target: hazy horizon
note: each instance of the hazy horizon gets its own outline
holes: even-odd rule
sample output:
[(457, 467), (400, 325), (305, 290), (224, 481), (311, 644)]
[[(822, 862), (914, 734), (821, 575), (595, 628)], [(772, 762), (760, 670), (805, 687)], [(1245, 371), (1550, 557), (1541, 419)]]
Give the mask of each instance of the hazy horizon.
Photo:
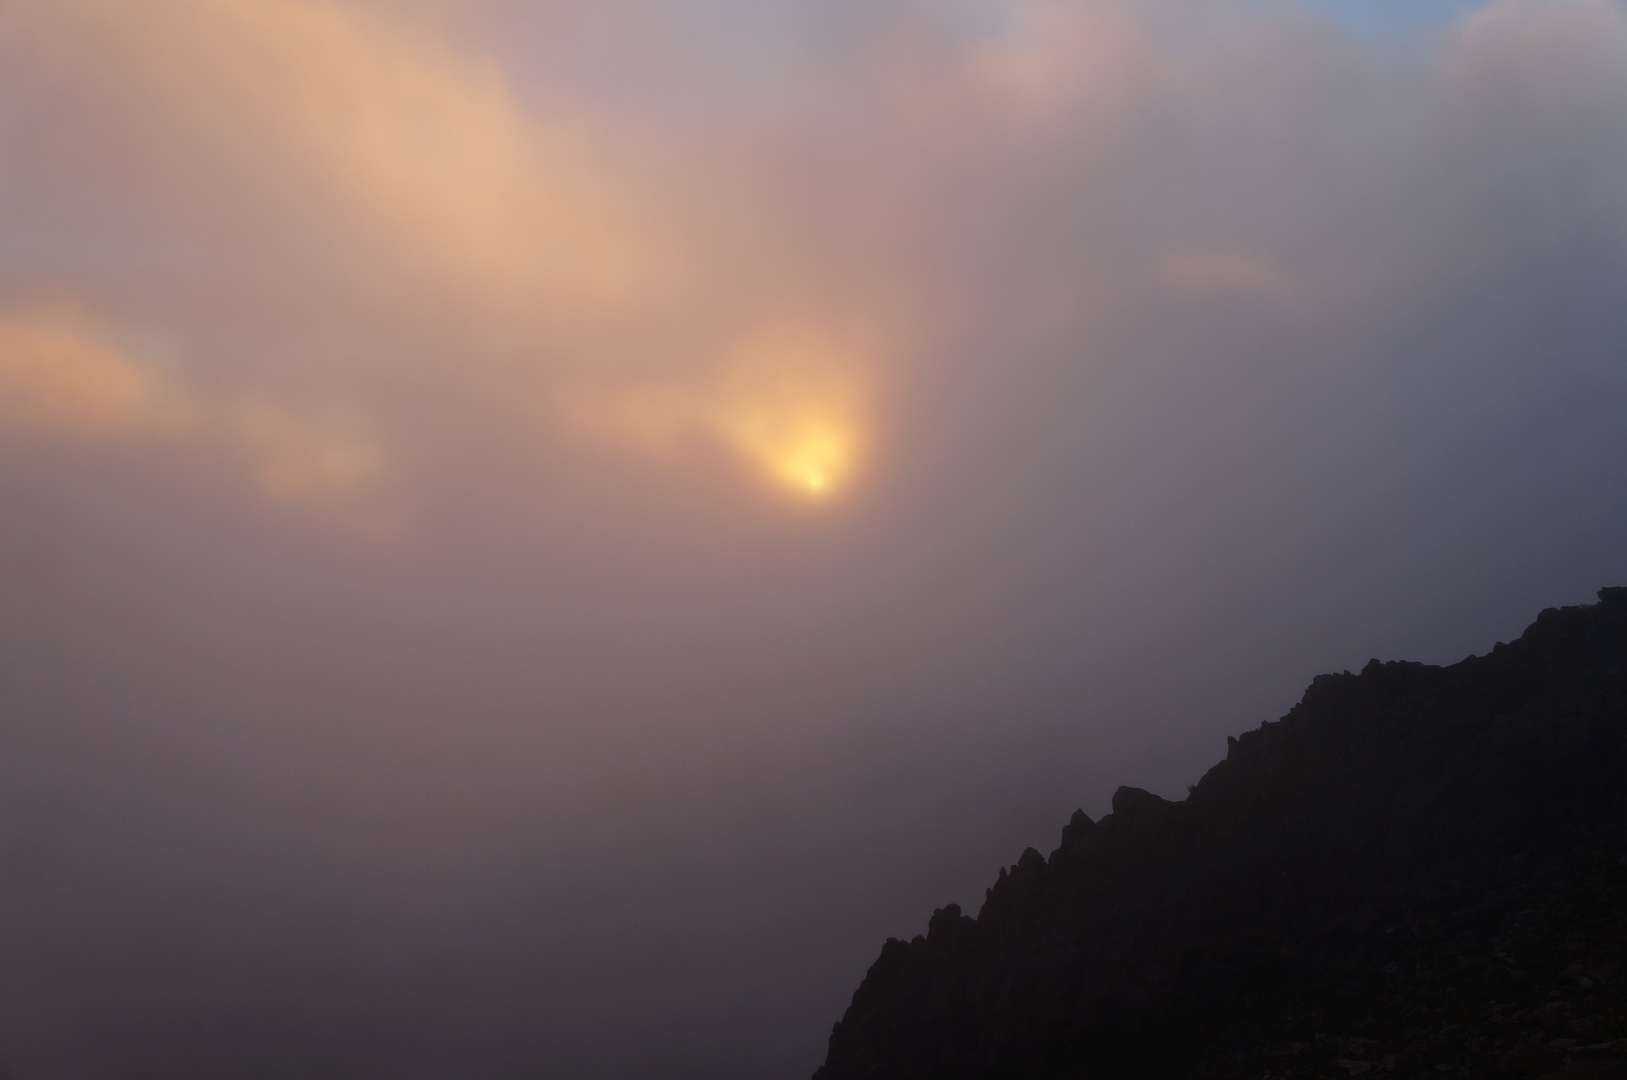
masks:
[(1048, 852), (1075, 806), (1099, 816), (1120, 783), (1178, 798), (1242, 731), (1283, 714), (1315, 675), (1383, 658), (1449, 663), (1515, 636), (1540, 611), (1627, 581), (1627, 6), (1617, 0), (1396, 4), (1302, 0), (898, 0), (521, 3), (516, 0), (0, 0), (0, 1074), (9, 1080), (180, 1077), (804, 1077), (886, 936), (911, 937), (948, 901), (975, 912), (998, 867), (1031, 845)]

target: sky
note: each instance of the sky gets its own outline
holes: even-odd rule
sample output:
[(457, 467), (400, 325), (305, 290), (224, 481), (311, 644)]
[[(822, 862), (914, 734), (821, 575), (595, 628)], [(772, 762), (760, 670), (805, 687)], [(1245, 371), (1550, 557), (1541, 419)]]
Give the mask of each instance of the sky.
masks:
[(548, 0), (0, 0), (0, 1075), (7, 1079), (534, 1077), (748, 1080), (806, 1077), (883, 939), (921, 934), (935, 906), (968, 907), (1028, 845), (1048, 853), (1075, 806), (1100, 816), (1120, 783), (1179, 799), (1237, 733), (1284, 714), (1315, 675), (1397, 657), (1446, 664), (1516, 636), (1536, 614), (1627, 579), (1627, 6), (1615, 0), (1411, 4), (1322, 0)]

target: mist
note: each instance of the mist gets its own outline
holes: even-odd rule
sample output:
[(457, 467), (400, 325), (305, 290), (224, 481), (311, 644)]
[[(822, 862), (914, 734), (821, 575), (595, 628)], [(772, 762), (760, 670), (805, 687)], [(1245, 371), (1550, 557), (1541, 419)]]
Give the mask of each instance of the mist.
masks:
[(976, 909), (997, 868), (1031, 845), (1048, 851), (1075, 806), (1099, 816), (1119, 783), (1179, 798), (1238, 732), (1284, 713), (1314, 675), (1384, 657), (1449, 663), (1516, 635), (1537, 612), (1627, 579), (1627, 9), (1615, 0), (1504, 0), (1403, 16), (1333, 4), (1090, 0), (824, 3), (391, 4), (341, 0), (0, 0), (0, 1076), (60, 1080), (153, 1077), (804, 1077), (886, 936), (913, 937), (945, 902)]

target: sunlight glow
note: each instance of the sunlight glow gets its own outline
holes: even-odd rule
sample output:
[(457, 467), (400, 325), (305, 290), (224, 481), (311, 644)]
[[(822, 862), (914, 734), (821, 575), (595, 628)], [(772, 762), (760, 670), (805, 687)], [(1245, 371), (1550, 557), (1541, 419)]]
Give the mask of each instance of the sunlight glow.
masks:
[(669, 380), (575, 388), (560, 401), (574, 428), (594, 438), (614, 441), (668, 460), (680, 455), (685, 445), (711, 443), (735, 452), (778, 488), (808, 499), (830, 499), (850, 483), (860, 464), (865, 441), (867, 386), (858, 374), (863, 359), (854, 347), (838, 347), (825, 335), (799, 327), (773, 326), (747, 337), (723, 354), (721, 374), (690, 381), (675, 375)]
[(762, 466), (773, 479), (809, 497), (823, 497), (833, 494), (848, 477), (855, 463), (857, 436), (851, 421), (816, 405), (803, 408), (786, 408), (775, 402), (749, 404), (731, 416), (725, 416), (719, 426), (730, 443)]
[(716, 426), (727, 442), (754, 461), (774, 480), (809, 499), (830, 497), (850, 479), (859, 459), (865, 395), (856, 374), (858, 360), (852, 347), (839, 345), (817, 329), (794, 324), (769, 325), (741, 341), (731, 353), (717, 409)]

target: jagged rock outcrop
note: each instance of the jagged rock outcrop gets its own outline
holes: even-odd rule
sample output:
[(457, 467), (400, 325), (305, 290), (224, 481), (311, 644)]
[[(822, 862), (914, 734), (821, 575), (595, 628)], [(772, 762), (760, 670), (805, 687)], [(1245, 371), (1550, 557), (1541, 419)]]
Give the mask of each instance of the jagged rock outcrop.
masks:
[(1358, 674), (1320, 675), (1286, 717), (1228, 741), (1228, 754), (1179, 802), (1121, 787), (1099, 823), (1076, 811), (1048, 858), (1031, 848), (997, 878), (975, 920), (952, 905), (933, 913), (926, 936), (886, 943), (831, 1037), (828, 1058), (815, 1080), (915, 1080), (1361, 1075), (1560, 1075), (1618, 1076), (1627, 1020), (1613, 975), (1627, 914), (1627, 589), (1604, 589), (1597, 605), (1545, 610), (1519, 640), (1447, 668), (1373, 660)]

